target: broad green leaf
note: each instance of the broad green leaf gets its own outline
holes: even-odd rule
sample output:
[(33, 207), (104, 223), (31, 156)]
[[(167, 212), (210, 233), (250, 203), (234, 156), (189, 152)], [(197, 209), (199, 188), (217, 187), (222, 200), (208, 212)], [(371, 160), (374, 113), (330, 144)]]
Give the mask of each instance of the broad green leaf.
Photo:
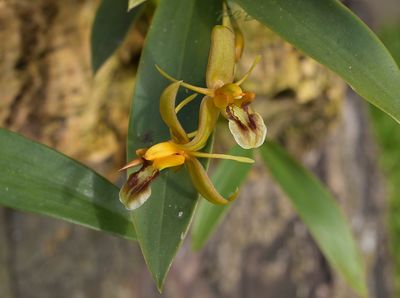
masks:
[(399, 153), (400, 143), (400, 127), (389, 117), (381, 111), (370, 105), (370, 114), (377, 142), (379, 146), (379, 159), (380, 165), (385, 175), (385, 183), (388, 206), (388, 228), (390, 235), (390, 243), (392, 254), (394, 273), (395, 297), (399, 297), (400, 293), (400, 253), (396, 253), (400, 251), (400, 220), (399, 216), (400, 212), (400, 190), (399, 186), (400, 176), (400, 157)]
[[(222, 220), (232, 204), (235, 204), (235, 202), (222, 206), (213, 204), (202, 198), (196, 211), (191, 234), (192, 245), (195, 250), (202, 248), (208, 239)], [(212, 177), (213, 184), (216, 186), (221, 194), (226, 197), (235, 191), (243, 182), (246, 178), (253, 165), (227, 160), (223, 160), (218, 165)], [(246, 150), (236, 146), (227, 154), (252, 158), (252, 150)]]
[(91, 35), (91, 44), (92, 66), (93, 71), (95, 74), (103, 64), (114, 52), (122, 43), (129, 29), (138, 17), (143, 7), (137, 7), (127, 12), (128, 0), (102, 0), (102, 1), (97, 11), (93, 25)]
[(400, 24), (395, 24), (397, 25), (386, 26), (380, 31), (379, 36), (385, 45), (391, 53), (398, 65), (400, 65)]
[(387, 50), (369, 28), (347, 8), (337, 0), (234, 0), (250, 15), (280, 35), (299, 49), (338, 74), (359, 94), (371, 103), (388, 114), (400, 123), (400, 70)]
[(135, 232), (130, 221), (130, 216), (123, 208), (118, 199), (118, 188), (101, 176), (86, 167), (58, 152), (43, 145), (34, 142), (4, 129), (0, 129), (0, 205), (41, 214), (64, 220), (93, 229), (108, 232), (129, 239), (136, 239)]
[[(394, 296), (398, 297), (400, 294), (400, 254), (394, 252), (400, 251), (400, 188), (398, 187), (400, 179), (400, 157), (399, 153), (400, 143), (400, 128), (394, 121), (381, 111), (370, 105), (370, 114), (377, 142), (380, 147), (379, 154), (379, 161), (385, 175), (385, 181), (389, 205), (388, 212), (388, 226), (390, 234), (390, 243), (392, 254), (394, 273), (395, 274), (394, 281), (395, 287)], [(400, 66), (400, 24), (386, 27), (381, 31), (380, 36), (386, 46), (391, 52)]]
[(327, 259), (331, 264), (357, 293), (364, 296), (367, 290), (364, 273), (363, 265), (349, 227), (341, 211), (331, 195), (313, 175), (299, 164), (284, 151), (286, 150), (271, 142), (267, 142), (261, 149), (261, 153), (266, 165), (277, 182), (282, 188), (289, 198), (302, 219), (309, 229), (312, 235)]
[(128, 4), (127, 9), (129, 11), (131, 10), (140, 4), (146, 1), (147, 0), (128, 0)]
[[(170, 83), (158, 73), (155, 67), (156, 64), (174, 77), (199, 86), (205, 86), (205, 76), (212, 28), (217, 22), (218, 13), (221, 9), (223, 3), (213, 0), (162, 0), (159, 4), (146, 40), (139, 67), (137, 80), (133, 100), (128, 138), (128, 159), (132, 159), (137, 148), (148, 147), (156, 143), (170, 139), (169, 133), (159, 114), (159, 98), (164, 88)], [(164, 170), (151, 185), (152, 195), (143, 206), (132, 212), (134, 224), (142, 251), (150, 271), (160, 291), (172, 260), (185, 236), (197, 201), (198, 195), (191, 183), (186, 168), (182, 167), (179, 171)], [(199, 99), (181, 111), (179, 117), (186, 131), (193, 131), (197, 125)], [(188, 94), (184, 92), (179, 95), (180, 101)]]

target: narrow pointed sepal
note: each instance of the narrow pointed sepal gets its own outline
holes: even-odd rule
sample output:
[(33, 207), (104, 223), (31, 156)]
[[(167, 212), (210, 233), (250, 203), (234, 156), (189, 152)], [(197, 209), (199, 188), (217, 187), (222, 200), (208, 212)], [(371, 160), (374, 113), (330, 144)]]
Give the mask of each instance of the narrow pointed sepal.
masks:
[(151, 194), (151, 190), (150, 185), (151, 181), (157, 177), (159, 173), (159, 171), (149, 164), (144, 164), (139, 171), (131, 174), (126, 182), (121, 189), (119, 195), (120, 200), (127, 210), (133, 210), (138, 208), (145, 203)]
[(200, 107), (199, 116), (198, 129), (193, 139), (189, 143), (178, 146), (187, 151), (197, 151), (203, 148), (206, 144), (210, 136), (214, 130), (218, 119), (220, 114), (220, 109), (216, 108), (213, 102), (213, 98), (205, 96), (202, 101)]
[(237, 196), (239, 192), (238, 188), (232, 195), (231, 194), (228, 198), (224, 198), (216, 189), (212, 183), (205, 170), (197, 158), (191, 157), (186, 160), (187, 168), (194, 186), (201, 196), (202, 195), (206, 199), (214, 204), (221, 205), (225, 205), (234, 200)]
[(187, 143), (189, 140), (186, 133), (178, 119), (175, 110), (176, 97), (181, 83), (179, 80), (178, 82), (174, 82), (167, 87), (163, 92), (160, 97), (160, 113), (161, 117), (166, 124), (169, 128), (172, 136), (174, 140), (178, 143)]
[(226, 112), (228, 117), (229, 123), (229, 128), (234, 138), (238, 145), (245, 149), (248, 149), (260, 147), (264, 142), (266, 137), (267, 129), (261, 116), (257, 113), (251, 112), (247, 106), (243, 108), (232, 105), (227, 107)]

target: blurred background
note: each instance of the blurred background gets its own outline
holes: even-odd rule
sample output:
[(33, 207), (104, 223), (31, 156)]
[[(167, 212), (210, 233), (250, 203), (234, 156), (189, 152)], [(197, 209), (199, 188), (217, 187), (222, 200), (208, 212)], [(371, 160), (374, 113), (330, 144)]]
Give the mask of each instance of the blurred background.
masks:
[[(0, 207), (0, 298), (51, 298), (200, 297), (281, 297), (357, 297), (330, 268), (290, 204), (260, 164), (256, 164), (231, 211), (205, 248), (199, 252), (192, 252), (188, 239), (179, 252), (168, 276), (163, 295), (158, 294), (146, 267), (137, 244), (56, 220)], [(256, 110), (261, 112), (269, 128), (269, 137), (280, 141), (324, 182), (337, 199), (349, 220), (367, 264), (368, 282), (371, 297), (400, 297), (400, 220), (396, 216), (400, 211), (400, 159), (398, 155), (400, 144), (400, 128), (390, 119), (370, 107), (347, 87), (338, 77), (301, 53), (253, 20), (243, 19), (240, 24), (246, 40), (246, 50), (237, 73), (242, 73), (259, 53), (264, 57), (245, 87), (257, 93)], [(125, 163), (125, 147), (130, 103), (141, 49), (152, 16), (152, 7), (146, 10), (116, 52), (94, 77), (91, 69), (90, 50), (90, 30), (100, 0), (0, 0), (0, 125), (55, 148), (91, 167), (119, 185), (126, 178), (116, 171)], [(400, 4), (398, 0), (346, 0), (346, 4), (377, 33), (400, 62)], [(229, 147), (225, 132), (220, 128), (216, 144), (221, 151)]]

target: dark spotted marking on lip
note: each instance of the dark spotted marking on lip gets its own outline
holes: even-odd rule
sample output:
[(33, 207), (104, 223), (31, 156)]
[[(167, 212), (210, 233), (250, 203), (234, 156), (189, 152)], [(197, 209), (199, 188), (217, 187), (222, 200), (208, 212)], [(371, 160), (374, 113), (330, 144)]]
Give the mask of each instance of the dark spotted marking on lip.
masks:
[(237, 124), (242, 131), (248, 131), (249, 129), (253, 131), (255, 131), (257, 130), (257, 126), (255, 120), (253, 119), (257, 116), (254, 114), (250, 114), (248, 110), (248, 104), (244, 104), (246, 105), (242, 105), (242, 109), (244, 110), (248, 117), (248, 120), (247, 125), (243, 124), (236, 115), (233, 114), (229, 106), (226, 108), (226, 112), (227, 112), (229, 118), (237, 123)]
[(248, 114), (249, 122), (249, 124), (248, 122), (250, 128), (252, 131), (256, 131), (257, 129), (257, 128), (254, 118), (256, 117), (255, 114)]
[(147, 188), (151, 182), (153, 180), (159, 175), (159, 171), (158, 170), (154, 170), (152, 175), (148, 177), (142, 183), (138, 184), (138, 177), (141, 172), (147, 167), (151, 165), (147, 163), (145, 163), (140, 169), (140, 170), (136, 172), (131, 174), (128, 178), (127, 184), (124, 188), (124, 192), (126, 192), (130, 197), (133, 193), (138, 194)]
[(241, 130), (246, 131), (248, 130), (247, 126), (242, 123), (237, 116), (232, 113), (231, 109), (228, 105), (226, 108), (226, 111), (229, 119), (233, 120), (238, 125)]
[(245, 111), (249, 119), (248, 125), (249, 123), (249, 128), (254, 131), (256, 131), (257, 127), (254, 118), (256, 117), (255, 114), (253, 114), (249, 113), (249, 103), (242, 105), (243, 110)]

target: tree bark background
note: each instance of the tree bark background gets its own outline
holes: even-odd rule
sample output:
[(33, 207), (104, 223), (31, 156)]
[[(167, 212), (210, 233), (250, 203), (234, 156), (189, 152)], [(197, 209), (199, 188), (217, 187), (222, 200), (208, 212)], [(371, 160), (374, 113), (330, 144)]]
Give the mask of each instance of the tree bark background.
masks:
[[(138, 55), (144, 38), (140, 28), (132, 31), (123, 46), (93, 80), (90, 68), (89, 43), (90, 26), (99, 1), (10, 0), (0, 2), (0, 119), (0, 125), (49, 145), (91, 166), (114, 181), (121, 179), (115, 172), (123, 162), (129, 105)], [(362, 101), (350, 91), (346, 93), (342, 82), (319, 65), (302, 55), (267, 31), (263, 31), (253, 22), (244, 25), (248, 40), (248, 55), (244, 57), (244, 69), (255, 52), (266, 56), (248, 87), (257, 92), (259, 109), (268, 121), (271, 136), (283, 142), (292, 153), (303, 160), (322, 180), (338, 200), (350, 222), (367, 263), (370, 297), (393, 297), (386, 225), (386, 202), (376, 158), (377, 152), (370, 131), (366, 109)], [(199, 253), (192, 253), (188, 241), (178, 253), (167, 280), (164, 297), (346, 297), (357, 297), (331, 269), (287, 200), (259, 162), (254, 169), (227, 217), (204, 250)], [(56, 220), (8, 209), (0, 209), (0, 298), (90, 297), (159, 297), (136, 244)]]

